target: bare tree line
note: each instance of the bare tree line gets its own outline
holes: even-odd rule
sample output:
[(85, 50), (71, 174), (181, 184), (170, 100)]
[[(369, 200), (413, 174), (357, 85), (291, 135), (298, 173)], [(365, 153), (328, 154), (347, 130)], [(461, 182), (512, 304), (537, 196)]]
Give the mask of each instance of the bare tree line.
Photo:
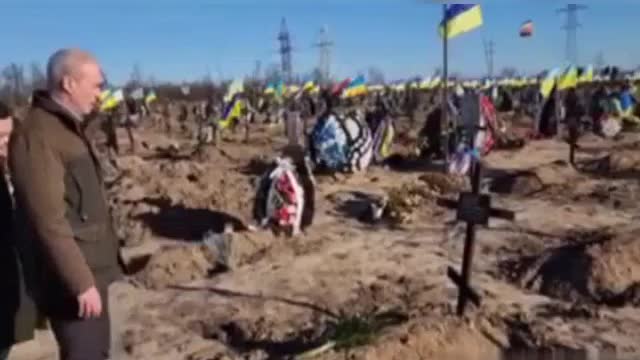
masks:
[(3, 68), (0, 72), (0, 100), (1, 100), (13, 106), (18, 106), (23, 105), (27, 102), (28, 98), (33, 91), (37, 89), (43, 89), (46, 85), (46, 75), (39, 63), (31, 63), (27, 71), (24, 65), (12, 63)]
[[(222, 96), (230, 80), (224, 80), (214, 81), (209, 73), (199, 80), (179, 83), (159, 82), (152, 76), (146, 77), (140, 64), (135, 64), (132, 69), (128, 80), (123, 86), (126, 92), (141, 87), (154, 89), (159, 98), (190, 101), (207, 99)], [(27, 66), (15, 63), (10, 63), (0, 70), (0, 100), (14, 107), (20, 107), (27, 104), (30, 96), (35, 90), (46, 88), (46, 74), (42, 66), (35, 62)], [(244, 81), (248, 92), (256, 92), (267, 84), (276, 82), (282, 78), (280, 69), (277, 64), (270, 64), (261, 75), (258, 71)], [(385, 74), (378, 67), (370, 66), (366, 73), (368, 81), (373, 84), (385, 84)], [(319, 83), (321, 76), (319, 69), (314, 69), (308, 73), (295, 75), (293, 80), (294, 84), (301, 84), (307, 81), (313, 81)], [(186, 95), (182, 90), (185, 86), (189, 87), (189, 91)]]

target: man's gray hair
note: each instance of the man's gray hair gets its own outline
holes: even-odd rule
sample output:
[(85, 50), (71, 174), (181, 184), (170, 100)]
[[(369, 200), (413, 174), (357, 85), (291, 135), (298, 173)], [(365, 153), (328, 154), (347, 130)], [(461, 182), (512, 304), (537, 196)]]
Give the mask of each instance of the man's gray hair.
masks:
[(73, 73), (75, 67), (77, 67), (82, 62), (95, 59), (89, 53), (79, 49), (62, 49), (57, 51), (49, 58), (47, 66), (47, 87), (49, 91), (57, 91), (61, 89), (63, 78)]
[(62, 49), (57, 51), (49, 58), (47, 66), (47, 88), (51, 91), (60, 90), (61, 83), (64, 76), (68, 75), (70, 70), (67, 63), (68, 63), (67, 58), (68, 60), (71, 50), (69, 49)]

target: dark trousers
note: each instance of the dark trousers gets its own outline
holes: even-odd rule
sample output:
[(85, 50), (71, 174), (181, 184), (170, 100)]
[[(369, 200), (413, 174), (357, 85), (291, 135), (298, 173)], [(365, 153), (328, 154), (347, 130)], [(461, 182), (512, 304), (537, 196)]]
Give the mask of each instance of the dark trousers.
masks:
[(76, 299), (69, 299), (63, 304), (58, 304), (51, 308), (50, 317), (51, 326), (59, 347), (60, 360), (105, 360), (109, 358), (110, 342), (110, 323), (108, 307), (108, 291), (107, 287), (99, 288), (102, 302), (102, 313), (100, 317), (85, 320), (78, 318), (77, 313), (78, 308)]

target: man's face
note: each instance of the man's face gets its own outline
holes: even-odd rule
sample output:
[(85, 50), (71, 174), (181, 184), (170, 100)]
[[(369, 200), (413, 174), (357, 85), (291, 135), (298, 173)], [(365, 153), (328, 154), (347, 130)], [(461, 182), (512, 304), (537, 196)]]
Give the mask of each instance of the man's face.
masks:
[(81, 65), (73, 75), (66, 80), (65, 88), (69, 95), (71, 101), (74, 105), (77, 111), (82, 115), (87, 115), (91, 113), (98, 104), (102, 86), (104, 80), (102, 74), (100, 67), (94, 62), (88, 62)]
[(4, 119), (0, 119), (0, 160), (6, 158), (7, 154), (8, 145), (9, 137), (13, 129), (13, 119), (10, 117)]

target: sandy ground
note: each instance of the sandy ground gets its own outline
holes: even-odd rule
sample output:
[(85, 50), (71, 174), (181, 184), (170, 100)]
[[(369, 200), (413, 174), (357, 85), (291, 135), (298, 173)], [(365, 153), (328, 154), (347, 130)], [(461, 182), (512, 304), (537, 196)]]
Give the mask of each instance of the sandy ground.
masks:
[[(319, 359), (522, 359), (536, 355), (583, 359), (632, 358), (640, 354), (640, 310), (640, 291), (635, 290), (640, 277), (640, 245), (635, 238), (640, 228), (633, 226), (640, 210), (637, 204), (640, 136), (632, 133), (614, 142), (588, 136), (583, 139), (577, 170), (567, 164), (568, 145), (556, 140), (533, 141), (520, 150), (494, 152), (486, 160), (494, 204), (517, 212), (517, 221), (492, 220), (488, 228), (479, 230), (471, 283), (482, 298), (481, 308), (470, 307), (462, 320), (455, 316), (457, 289), (447, 276), (447, 267), (460, 268), (465, 228), (453, 225), (454, 213), (435, 204), (436, 196), (454, 198), (465, 182), (423, 169), (387, 169), (375, 166), (363, 174), (318, 177), (315, 222), (305, 233), (292, 238), (278, 237), (266, 230), (249, 231), (254, 179), (285, 142), (276, 129), (262, 126), (246, 145), (233, 134), (218, 148), (209, 148), (201, 159), (180, 158), (189, 151), (189, 143), (148, 128), (139, 134), (145, 143), (138, 154), (121, 156), (116, 160), (122, 175), (110, 189), (116, 220), (129, 254), (154, 253), (150, 260), (139, 263), (136, 274), (112, 286), (111, 300), (114, 320), (114, 359), (185, 359), (190, 360), (291, 358), (336, 340), (334, 348), (317, 355)], [(232, 235), (232, 271), (211, 275), (211, 257), (198, 242), (207, 230), (221, 232), (225, 223), (233, 223), (236, 231)], [(405, 201), (397, 207), (401, 221), (371, 224), (361, 220), (372, 197), (395, 192)], [(55, 359), (55, 344), (46, 332), (36, 342), (25, 344), (10, 359)]]

